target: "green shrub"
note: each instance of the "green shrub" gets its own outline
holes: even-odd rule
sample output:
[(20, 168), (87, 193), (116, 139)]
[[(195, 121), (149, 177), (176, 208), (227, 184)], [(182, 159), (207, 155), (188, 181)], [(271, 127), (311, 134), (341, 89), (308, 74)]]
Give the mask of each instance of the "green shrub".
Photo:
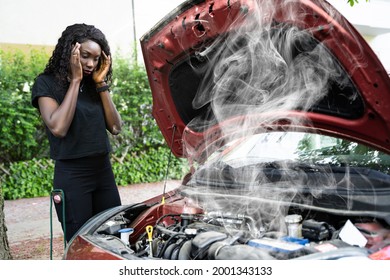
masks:
[[(183, 159), (179, 159), (171, 157), (169, 171), (166, 178), (166, 172), (169, 159), (170, 150), (161, 147), (155, 150), (153, 149), (136, 154), (128, 154), (126, 161), (124, 163), (120, 163), (113, 160), (112, 165), (118, 186), (125, 186), (130, 184), (155, 182), (162, 181), (166, 179), (181, 179), (187, 170), (186, 163)], [(46, 158), (10, 163), (7, 173), (2, 176), (1, 181), (4, 199), (9, 200), (48, 196), (53, 188), (52, 181), (54, 170), (54, 162)]]
[(44, 128), (35, 108), (31, 107), (31, 96), (30, 89), (37, 74), (42, 71), (47, 55), (44, 51), (33, 50), (27, 55), (21, 51), (9, 52), (0, 51), (0, 131), (1, 135), (0, 140), (0, 162), (11, 162), (31, 159), (36, 156), (41, 156), (47, 154), (47, 141), (44, 135)]
[(50, 194), (52, 187), (52, 179), (54, 171), (54, 165), (52, 160), (46, 159), (35, 159), (27, 161), (14, 162), (9, 165), (8, 174), (2, 177), (2, 186), (4, 199), (9, 200), (46, 196)]
[(115, 80), (112, 88), (113, 100), (122, 118), (123, 123), (122, 132), (116, 137), (112, 138), (113, 149), (118, 157), (125, 157), (128, 151), (137, 151), (150, 148), (156, 148), (164, 145), (164, 140), (151, 113), (152, 109), (152, 96), (145, 69), (131, 63), (128, 59), (118, 56), (114, 61), (114, 72)]
[[(130, 184), (164, 181), (166, 179), (181, 179), (188, 170), (186, 160), (176, 158), (172, 155), (169, 159), (170, 149), (161, 147), (156, 149), (152, 149), (135, 154), (128, 154), (126, 159), (123, 163), (113, 162), (113, 171), (116, 176), (117, 184), (123, 186)], [(168, 169), (168, 175), (167, 172), (167, 167)]]

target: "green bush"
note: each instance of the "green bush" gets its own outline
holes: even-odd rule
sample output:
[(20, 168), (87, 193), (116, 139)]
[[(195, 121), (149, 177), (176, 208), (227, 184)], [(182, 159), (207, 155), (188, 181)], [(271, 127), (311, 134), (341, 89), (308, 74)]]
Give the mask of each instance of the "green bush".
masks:
[(149, 147), (156, 148), (164, 145), (164, 140), (159, 130), (151, 113), (152, 107), (152, 97), (145, 69), (136, 65), (129, 63), (128, 59), (118, 56), (114, 61), (114, 71), (115, 81), (112, 87), (113, 99), (122, 118), (123, 123), (122, 132), (117, 137), (113, 137), (111, 142), (116, 156), (125, 158), (128, 151), (138, 151)]
[(54, 171), (54, 165), (52, 160), (48, 159), (32, 159), (34, 160), (15, 162), (11, 163), (9, 167), (8, 172), (3, 178), (2, 186), (4, 199), (7, 200), (11, 200), (23, 198), (28, 198), (46, 196), (50, 194), (52, 187), (52, 178)]
[(4, 162), (6, 163), (30, 159), (36, 156), (43, 156), (47, 150), (47, 141), (44, 132), (44, 128), (35, 108), (31, 107), (31, 96), (30, 89), (36, 76), (43, 68), (47, 54), (43, 51), (32, 50), (28, 56), (22, 52), (17, 50), (14, 52), (5, 52), (0, 50), (0, 130), (1, 134), (0, 141), (0, 163)]
[[(128, 154), (126, 160), (121, 164), (117, 162), (113, 162), (113, 170), (116, 177), (117, 184), (123, 186), (130, 184), (164, 181), (166, 179), (181, 179), (188, 170), (187, 163), (184, 159), (179, 159), (169, 155), (171, 150), (161, 147), (156, 149), (152, 149), (135, 154)], [(168, 169), (168, 175), (167, 172), (167, 167)]]
[[(140, 153), (137, 155), (128, 155), (128, 159), (123, 163), (113, 162), (112, 165), (118, 186), (126, 186), (130, 184), (155, 182), (162, 181), (166, 179), (181, 179), (183, 174), (187, 171), (186, 164), (183, 159), (171, 158), (168, 175), (166, 173), (170, 151), (166, 148), (158, 148), (158, 149)], [(11, 163), (9, 167), (8, 174), (4, 175), (2, 188), (4, 199), (9, 200), (13, 200), (23, 198), (28, 198), (48, 196), (53, 188), (52, 182), (52, 178), (54, 171), (54, 163), (52, 160), (43, 158)]]

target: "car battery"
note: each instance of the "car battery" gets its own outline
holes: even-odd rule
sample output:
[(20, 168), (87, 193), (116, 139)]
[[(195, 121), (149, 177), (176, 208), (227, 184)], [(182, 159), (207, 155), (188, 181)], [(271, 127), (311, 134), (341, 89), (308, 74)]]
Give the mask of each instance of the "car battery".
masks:
[(288, 241), (281, 239), (261, 238), (259, 239), (254, 239), (247, 241), (247, 245), (265, 250), (271, 255), (279, 259), (288, 259), (293, 258), (304, 255), (308, 253), (306, 249), (305, 243), (293, 241), (295, 242)]

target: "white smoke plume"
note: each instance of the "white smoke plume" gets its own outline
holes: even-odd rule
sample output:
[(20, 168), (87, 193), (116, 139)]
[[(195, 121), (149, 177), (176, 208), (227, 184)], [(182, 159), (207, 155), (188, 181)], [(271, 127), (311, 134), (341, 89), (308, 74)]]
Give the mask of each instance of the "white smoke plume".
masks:
[[(209, 105), (216, 122), (222, 124), (230, 118), (239, 118), (240, 122), (228, 122), (222, 127), (222, 133), (228, 143), (230, 136), (241, 138), (260, 131), (268, 126), (282, 120), (299, 127), (301, 122), (308, 122), (304, 119), (291, 117), (291, 112), (295, 110), (308, 111), (327, 94), (331, 83), (336, 81), (341, 89), (347, 81), (344, 70), (336, 63), (330, 51), (320, 42), (313, 39), (311, 30), (302, 30), (298, 26), (273, 20), (276, 12), (283, 11), (285, 19), (295, 22), (303, 22), (307, 15), (301, 12), (297, 0), (287, 0), (283, 2), (264, 0), (244, 1), (241, 10), (228, 32), (219, 37), (210, 45), (198, 50), (197, 56), (200, 60), (208, 60), (206, 74), (193, 102), (194, 108), (198, 109)], [(220, 174), (221, 178), (232, 172), (229, 176), (236, 176), (234, 180), (247, 182), (241, 191), (248, 198), (244, 199), (236, 193), (232, 194), (231, 189), (222, 188), (224, 196), (212, 196), (206, 187), (204, 194), (209, 198), (205, 208), (216, 209), (222, 212), (247, 213), (255, 216), (269, 229), (277, 229), (284, 224), (283, 218), (286, 214), (285, 209), (285, 202), (292, 201), (300, 191), (299, 186), (309, 179), (303, 171), (293, 169), (287, 163), (279, 168), (285, 171), (282, 179), (279, 183), (271, 182), (256, 171), (247, 170), (236, 175), (232, 169)], [(320, 187), (335, 187), (335, 179), (331, 176), (312, 183), (320, 188), (312, 190), (315, 197), (321, 195)], [(206, 119), (195, 119), (188, 125), (192, 128), (207, 127)], [(187, 153), (190, 157), (196, 148), (187, 144)], [(285, 5), (284, 10), (274, 4)], [(333, 13), (331, 9), (327, 8), (329, 13)], [(227, 1), (232, 3), (237, 1)]]
[[(209, 60), (206, 77), (203, 81), (193, 102), (193, 108), (198, 109), (209, 104), (218, 123), (235, 116), (248, 116), (242, 123), (233, 127), (225, 126), (225, 136), (238, 130), (246, 134), (246, 128), (259, 127), (263, 124), (270, 124), (279, 120), (288, 119), (294, 123), (301, 120), (288, 117), (289, 113), (296, 109), (307, 111), (327, 94), (331, 81), (336, 81), (342, 86), (347, 80), (343, 71), (323, 44), (312, 39), (311, 30), (301, 30), (295, 26), (269, 20), (278, 9), (273, 5), (282, 4), (286, 6), (285, 13), (291, 13), (284, 18), (294, 18), (295, 22), (303, 21), (306, 15), (299, 12), (299, 6), (293, 6), (301, 1), (293, 0), (288, 0), (280, 2), (266, 0), (248, 1), (252, 4), (251, 9), (243, 7), (240, 14), (234, 21), (238, 23), (243, 22), (213, 42), (213, 44), (198, 52), (198, 58)], [(205, 119), (196, 119), (188, 125), (193, 127), (205, 126)], [(257, 117), (252, 119), (253, 114)]]

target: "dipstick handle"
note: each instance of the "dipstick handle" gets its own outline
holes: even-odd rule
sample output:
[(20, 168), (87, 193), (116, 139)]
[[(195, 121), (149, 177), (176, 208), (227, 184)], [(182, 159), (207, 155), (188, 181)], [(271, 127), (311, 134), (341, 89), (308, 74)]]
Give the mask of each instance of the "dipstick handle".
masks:
[(150, 251), (150, 255), (152, 258), (153, 254), (152, 246), (153, 236), (152, 238), (153, 234), (153, 226), (149, 225), (147, 227), (146, 225), (146, 230), (148, 237)]

